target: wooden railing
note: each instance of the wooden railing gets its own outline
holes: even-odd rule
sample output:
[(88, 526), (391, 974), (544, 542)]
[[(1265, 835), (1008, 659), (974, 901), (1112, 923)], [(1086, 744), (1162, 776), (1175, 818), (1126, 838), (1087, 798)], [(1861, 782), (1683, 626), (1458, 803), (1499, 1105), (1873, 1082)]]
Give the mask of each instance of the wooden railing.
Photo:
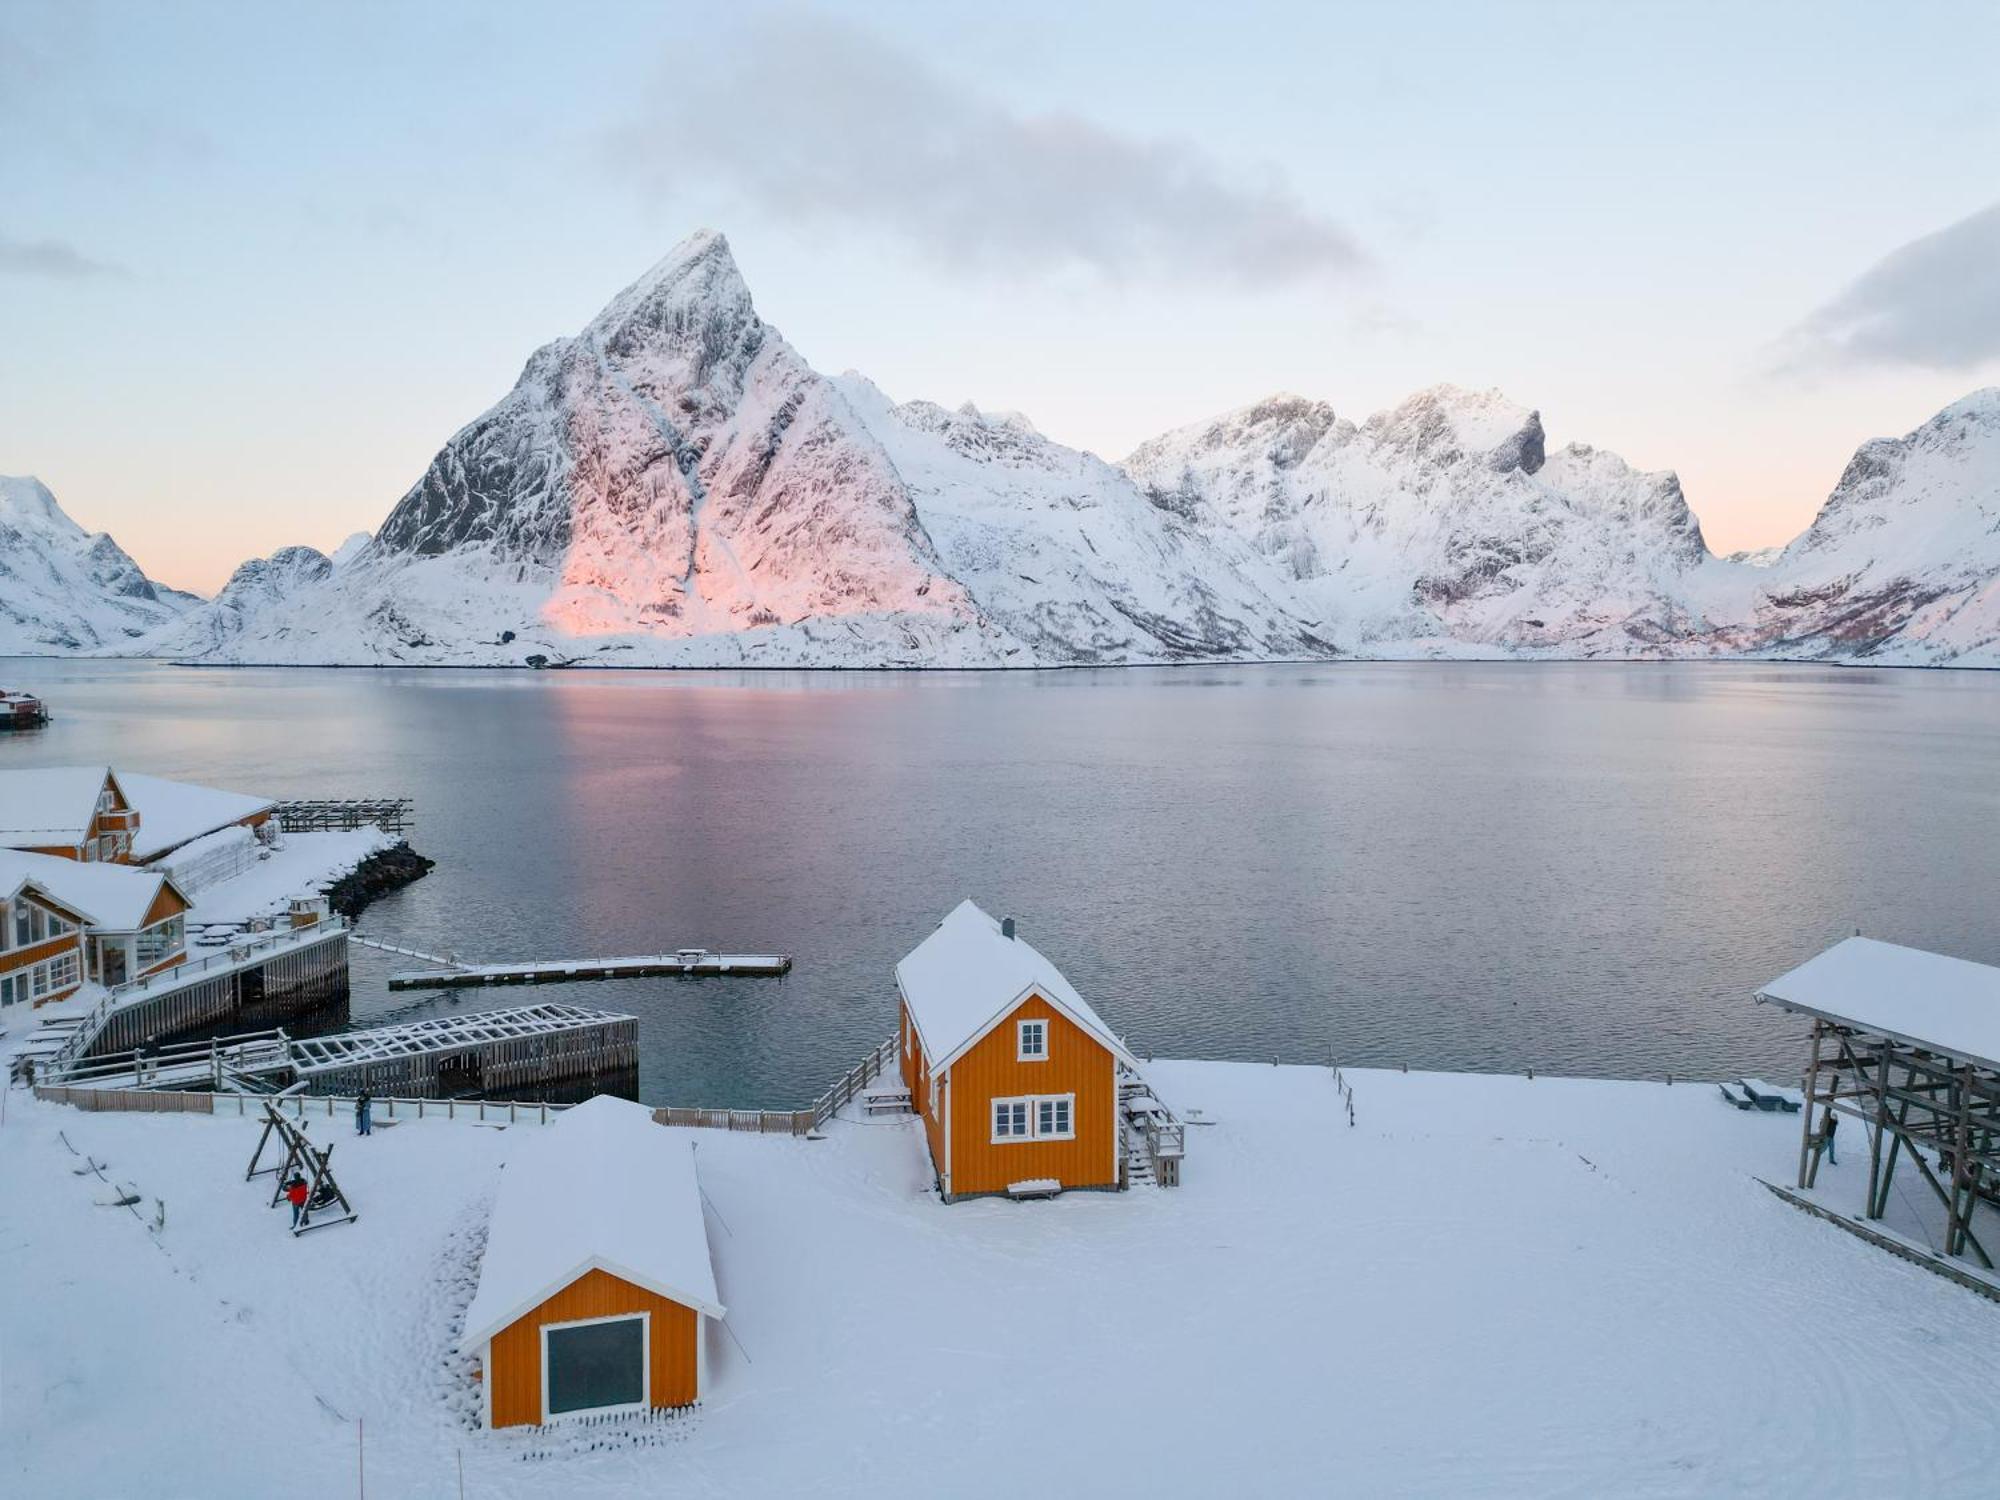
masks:
[[(267, 1103), (299, 1118), (351, 1118), (355, 1102), (353, 1096), (243, 1094), (143, 1089), (105, 1089), (59, 1085), (36, 1085), (36, 1097), (89, 1111), (186, 1112), (258, 1117)], [(385, 1097), (371, 1099), (372, 1119), (381, 1122), (432, 1119), (488, 1124), (545, 1123), (571, 1105), (539, 1101), (449, 1100)]]
[(814, 1129), (824, 1125), (840, 1108), (853, 1099), (876, 1077), (898, 1058), (899, 1038), (892, 1036), (873, 1050), (862, 1062), (842, 1076), (814, 1103), (811, 1113)]
[(269, 951), (320, 940), (347, 930), (345, 919), (331, 918), (306, 928), (285, 928), (233, 942), (225, 951), (187, 960), (168, 969), (108, 988), (60, 1048), (36, 1066), (40, 1076), (62, 1078), (77, 1060), (86, 1054), (114, 1012), (162, 994), (169, 994), (214, 969), (254, 963), (270, 955)]

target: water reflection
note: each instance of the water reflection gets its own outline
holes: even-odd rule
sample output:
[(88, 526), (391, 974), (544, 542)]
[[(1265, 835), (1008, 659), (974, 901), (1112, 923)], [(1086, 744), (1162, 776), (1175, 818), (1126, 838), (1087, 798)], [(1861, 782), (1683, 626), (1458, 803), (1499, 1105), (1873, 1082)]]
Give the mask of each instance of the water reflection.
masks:
[[(1142, 1052), (1685, 1076), (1781, 1070), (1796, 1062), (1792, 1026), (1746, 1001), (1752, 987), (1852, 929), (1996, 962), (1989, 898), (2000, 870), (2000, 679), (1994, 675), (1725, 665), (1357, 665), (1000, 674), (216, 671), (128, 663), (14, 663), (7, 676), (48, 698), (57, 718), (44, 733), (0, 741), (0, 766), (104, 761), (282, 795), (412, 794), (434, 874), (370, 909), (363, 928), (392, 943), (498, 959), (648, 952), (685, 943), (791, 951), (798, 965), (788, 980), (631, 980), (535, 992), (642, 1016), (642, 1097), (676, 1104), (797, 1106), (892, 1027), (894, 961), (963, 895), (1012, 913)], [(380, 983), (395, 959), (356, 951), (355, 1019), (511, 1003), (507, 992), (410, 1002)]]

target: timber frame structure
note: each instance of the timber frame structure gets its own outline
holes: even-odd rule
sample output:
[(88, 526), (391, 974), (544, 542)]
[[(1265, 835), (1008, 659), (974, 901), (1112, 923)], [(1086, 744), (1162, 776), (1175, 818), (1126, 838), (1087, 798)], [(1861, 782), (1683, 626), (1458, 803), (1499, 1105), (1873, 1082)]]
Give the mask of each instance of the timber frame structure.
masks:
[[(1943, 1204), (1946, 1215), (1945, 1255), (1962, 1257), (1969, 1250), (1984, 1269), (1996, 1264), (1972, 1230), (1978, 1202), (2000, 1207), (2000, 1071), (1935, 1048), (1923, 1047), (1814, 1016), (1810, 1062), (1805, 1078), (1798, 1188), (1813, 1188), (1827, 1144), (1819, 1126), (1825, 1111), (1860, 1120), (1868, 1129), (1869, 1156), (1864, 1218), (1883, 1218), (1899, 1160), (1906, 1154), (1924, 1182)], [(1922, 1153), (1925, 1146), (1936, 1154), (1940, 1166), (1934, 1171)]]
[(1976, 1229), (1981, 1204), (2000, 1210), (2000, 990), (2000, 969), (1856, 936), (1764, 987), (1756, 999), (1811, 1018), (1810, 1055), (1805, 1076), (1797, 1186), (1802, 1193), (1813, 1189), (1828, 1146), (1824, 1125), (1833, 1116), (1858, 1121), (1865, 1128), (1868, 1157), (1862, 1220), (1884, 1219), (1899, 1166), (1906, 1158), (1945, 1211), (1944, 1257), (1970, 1259), (1991, 1273), (2000, 1244), (1983, 1244)]

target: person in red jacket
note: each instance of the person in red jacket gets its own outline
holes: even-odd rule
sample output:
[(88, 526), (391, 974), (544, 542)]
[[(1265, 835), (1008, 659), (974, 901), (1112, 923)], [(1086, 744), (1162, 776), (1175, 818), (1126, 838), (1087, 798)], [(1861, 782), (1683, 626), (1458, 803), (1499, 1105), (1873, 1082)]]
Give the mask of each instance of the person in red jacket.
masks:
[(295, 1176), (286, 1186), (286, 1197), (292, 1208), (292, 1226), (295, 1230), (309, 1223), (307, 1216), (307, 1207), (309, 1191), (306, 1181), (301, 1177)]

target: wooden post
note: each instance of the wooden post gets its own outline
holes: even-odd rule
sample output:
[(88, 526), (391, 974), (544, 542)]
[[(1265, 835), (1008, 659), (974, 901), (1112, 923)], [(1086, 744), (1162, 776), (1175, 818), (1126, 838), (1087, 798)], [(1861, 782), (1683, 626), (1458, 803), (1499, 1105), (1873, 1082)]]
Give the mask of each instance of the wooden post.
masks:
[(1872, 1219), (1881, 1218), (1886, 1204), (1886, 1191), (1879, 1178), (1882, 1161), (1882, 1137), (1888, 1127), (1888, 1092), (1893, 1043), (1885, 1036), (1881, 1043), (1881, 1060), (1876, 1086), (1876, 1111), (1871, 1126), (1871, 1141), (1867, 1199), (1865, 1216)]
[(1820, 1018), (1814, 1017), (1812, 1025), (1810, 1059), (1805, 1079), (1802, 1133), (1797, 1187), (1802, 1191), (1810, 1187), (1810, 1172), (1814, 1133), (1813, 1125), (1823, 1028), (1825, 1024)]

